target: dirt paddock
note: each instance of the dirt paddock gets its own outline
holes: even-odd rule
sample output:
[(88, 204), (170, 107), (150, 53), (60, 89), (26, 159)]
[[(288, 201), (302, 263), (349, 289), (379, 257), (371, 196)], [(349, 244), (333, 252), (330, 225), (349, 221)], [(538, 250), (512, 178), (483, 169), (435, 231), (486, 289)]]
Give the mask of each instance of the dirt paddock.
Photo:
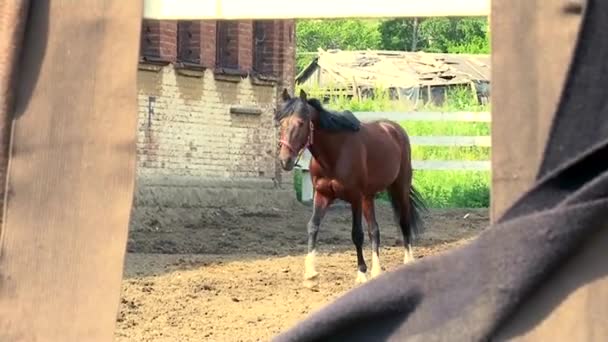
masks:
[[(301, 287), (304, 256), (306, 249), (306, 223), (311, 212), (310, 208), (303, 206), (292, 211), (266, 210), (255, 211), (223, 210), (196, 218), (191, 225), (177, 230), (161, 219), (163, 213), (150, 213), (146, 228), (132, 231), (130, 235), (116, 335), (116, 341), (266, 341), (354, 286), (356, 271), (356, 259), (351, 237), (350, 208), (333, 208), (322, 225), (319, 238), (318, 270), (320, 274), (320, 287), (316, 292)], [(439, 253), (470, 240), (489, 224), (488, 210), (451, 209), (447, 210), (433, 210), (425, 216), (425, 232), (415, 245), (414, 254), (419, 258)], [(387, 205), (377, 208), (381, 234), (381, 260), (385, 271), (401, 266), (403, 249), (397, 227), (392, 221), (392, 215)], [(372, 261), (366, 233), (365, 257), (369, 267)]]

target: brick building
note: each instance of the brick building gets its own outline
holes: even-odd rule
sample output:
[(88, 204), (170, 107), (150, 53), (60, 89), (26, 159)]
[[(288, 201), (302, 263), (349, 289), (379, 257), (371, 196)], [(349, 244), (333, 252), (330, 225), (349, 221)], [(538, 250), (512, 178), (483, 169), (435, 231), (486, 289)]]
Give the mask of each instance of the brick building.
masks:
[(295, 54), (294, 20), (230, 21), (166, 21), (144, 20), (142, 24), (140, 62), (138, 79), (139, 97), (138, 176), (135, 208), (168, 207), (248, 206), (288, 204), (293, 197), (291, 176), (284, 176), (276, 160), (278, 131), (273, 121), (273, 110), (283, 86), (293, 90)]

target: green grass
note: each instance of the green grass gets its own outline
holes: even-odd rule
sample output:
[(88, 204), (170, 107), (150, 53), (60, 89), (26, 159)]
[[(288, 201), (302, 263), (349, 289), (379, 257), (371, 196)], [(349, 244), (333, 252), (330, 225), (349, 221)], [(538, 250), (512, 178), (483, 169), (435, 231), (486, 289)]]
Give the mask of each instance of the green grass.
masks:
[[(490, 172), (484, 171), (446, 171), (424, 170), (416, 170), (414, 173), (414, 185), (421, 194), (428, 207), (433, 208), (485, 208), (489, 207), (490, 201)], [(297, 169), (294, 173), (294, 183), (297, 199), (301, 201), (301, 191), (302, 173)], [(377, 195), (378, 200), (385, 201), (389, 200), (387, 194), (384, 192)]]
[(424, 197), (429, 207), (442, 208), (452, 207), (467, 208), (484, 208), (489, 207), (490, 201), (490, 172), (486, 171), (467, 171), (463, 170), (453, 171), (415, 170), (414, 175), (414, 185)]
[[(489, 207), (490, 199), (490, 173), (486, 171), (465, 171), (461, 170), (455, 171), (423, 170), (418, 170), (414, 172), (414, 185), (422, 196), (428, 207), (435, 208), (484, 208)], [(388, 200), (388, 195), (384, 192), (377, 195), (378, 200)]]
[[(490, 135), (490, 127), (489, 123), (481, 122), (438, 122), (418, 121), (400, 122), (410, 136), (485, 136)], [(490, 156), (490, 147), (447, 146), (418, 146), (414, 145), (412, 148), (412, 160), (459, 160), (476, 161), (489, 160)]]
[[(490, 171), (474, 171), (456, 170), (452, 171), (428, 170), (414, 170), (414, 185), (420, 192), (428, 206), (432, 208), (478, 208), (489, 207), (490, 197)], [(485, 136), (490, 135), (490, 124), (483, 122), (444, 122), (408, 121), (400, 123), (410, 136)], [(490, 159), (491, 148), (487, 147), (412, 146), (412, 160), (467, 160), (474, 161)], [(344, 96), (339, 96), (330, 101), (327, 107), (337, 109), (348, 109), (352, 111), (400, 111), (409, 109), (388, 100), (387, 93), (380, 91), (374, 99), (349, 99)], [(444, 112), (463, 111), (489, 111), (490, 107), (477, 105), (472, 99), (468, 90), (464, 88), (449, 94), (447, 103), (441, 107), (435, 107), (429, 106), (416, 109), (420, 111), (440, 111)], [(301, 201), (301, 186), (302, 176), (300, 171), (294, 171), (294, 184), (297, 198)], [(388, 200), (387, 193), (382, 193), (377, 196), (379, 200)], [(312, 96), (319, 96), (314, 89), (305, 89)]]

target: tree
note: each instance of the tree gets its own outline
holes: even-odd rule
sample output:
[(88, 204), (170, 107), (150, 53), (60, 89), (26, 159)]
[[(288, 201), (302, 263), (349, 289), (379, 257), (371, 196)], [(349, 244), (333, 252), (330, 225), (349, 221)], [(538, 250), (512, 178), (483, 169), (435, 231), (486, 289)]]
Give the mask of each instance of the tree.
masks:
[[(417, 27), (415, 19), (411, 18), (407, 18), (403, 19), (385, 20), (379, 26), (381, 41), (381, 48), (385, 50), (410, 51), (415, 50), (411, 48), (415, 45), (418, 48), (424, 48), (425, 41), (419, 41), (419, 28)], [(414, 39), (416, 39), (416, 44), (414, 44)], [(424, 20), (420, 20), (417, 22), (421, 22)]]
[(474, 53), (489, 53), (489, 35), (487, 18), (474, 18), (440, 17), (420, 19), (412, 18), (387, 20), (382, 22), (379, 27), (382, 49), (413, 51), (419, 50), (429, 52)]
[(314, 54), (319, 48), (326, 49), (359, 50), (372, 49), (379, 49), (381, 46), (380, 32), (378, 28), (379, 24), (378, 20), (336, 19), (330, 20), (300, 20), (297, 22), (296, 33), (297, 51), (296, 64), (298, 72), (313, 60)]
[(326, 49), (341, 49), (345, 50), (370, 49), (376, 49), (380, 48), (380, 33), (378, 29), (379, 21), (375, 20), (339, 19), (333, 19), (331, 20), (302, 20), (298, 21), (296, 30), (297, 36), (297, 46), (298, 50), (303, 51), (316, 52), (319, 47)]
[(455, 53), (490, 53), (488, 22), (486, 18), (474, 18), (440, 17), (438, 18), (407, 18), (387, 20), (369, 20), (347, 19), (317, 20), (299, 20), (296, 27), (297, 43), (297, 55), (296, 63), (298, 72), (312, 61), (318, 48), (329, 49), (356, 50), (374, 49)]

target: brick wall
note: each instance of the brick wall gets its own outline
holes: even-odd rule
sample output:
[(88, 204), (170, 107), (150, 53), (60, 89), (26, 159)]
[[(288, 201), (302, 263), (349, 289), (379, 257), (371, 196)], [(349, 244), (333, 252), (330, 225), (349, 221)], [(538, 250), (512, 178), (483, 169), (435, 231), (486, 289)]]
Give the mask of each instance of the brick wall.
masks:
[[(225, 178), (258, 178), (272, 180), (275, 176), (274, 162), (276, 150), (275, 129), (272, 117), (272, 111), (276, 98), (276, 85), (255, 85), (249, 77), (237, 82), (217, 80), (213, 72), (206, 70), (191, 77), (170, 65), (159, 68), (140, 70), (138, 82), (139, 90), (139, 111), (138, 162), (140, 175), (166, 175)], [(249, 113), (231, 113), (231, 107), (234, 111), (243, 108)]]
[(177, 40), (174, 38), (177, 33), (177, 21), (159, 21), (147, 20), (142, 23), (140, 55), (150, 61), (165, 61), (170, 62), (175, 60), (177, 51), (176, 48)]
[[(174, 187), (182, 189), (223, 187), (252, 189), (251, 197), (245, 196), (243, 190), (235, 193), (220, 192), (221, 196), (232, 196), (243, 202), (261, 200), (268, 201), (268, 196), (259, 196), (259, 189), (264, 189), (292, 197), (292, 174), (286, 175), (281, 171), (276, 158), (278, 132), (272, 119), (273, 111), (283, 87), (293, 90), (295, 73), (295, 47), (293, 21), (272, 20), (259, 22), (249, 21), (146, 21), (142, 25), (141, 63), (138, 77), (139, 97), (138, 172), (138, 202), (144, 205), (184, 201)], [(190, 202), (208, 202), (201, 193), (190, 196)], [(289, 203), (283, 198), (278, 198), (277, 203)], [(234, 198), (227, 201), (234, 205), (239, 205)]]

